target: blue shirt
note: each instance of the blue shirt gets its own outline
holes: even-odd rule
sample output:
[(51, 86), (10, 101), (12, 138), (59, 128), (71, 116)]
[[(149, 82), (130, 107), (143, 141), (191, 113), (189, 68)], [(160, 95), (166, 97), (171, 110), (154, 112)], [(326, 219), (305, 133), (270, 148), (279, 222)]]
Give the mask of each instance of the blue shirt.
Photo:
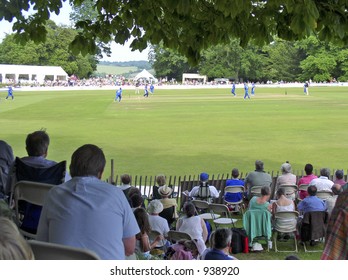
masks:
[(116, 94), (117, 96), (121, 96), (122, 94), (122, 89), (120, 89), (116, 91)]
[(204, 260), (233, 260), (234, 258), (224, 253), (223, 251), (213, 248), (206, 254)]
[[(243, 197), (243, 193), (225, 193), (224, 199), (228, 202), (236, 202), (240, 201)], [(229, 179), (227, 180), (226, 181), (226, 187), (231, 186), (244, 186), (244, 181), (239, 179)]]
[(95, 177), (74, 177), (70, 181), (52, 188), (49, 192), (43, 207), (38, 229), (37, 240), (92, 250), (102, 259), (119, 260), (125, 259), (124, 245), (122, 239), (133, 237), (140, 231), (134, 215), (122, 190), (114, 186), (102, 181)]
[(324, 202), (322, 200), (315, 196), (308, 196), (298, 204), (298, 210), (303, 213), (315, 211), (326, 211), (326, 207)]

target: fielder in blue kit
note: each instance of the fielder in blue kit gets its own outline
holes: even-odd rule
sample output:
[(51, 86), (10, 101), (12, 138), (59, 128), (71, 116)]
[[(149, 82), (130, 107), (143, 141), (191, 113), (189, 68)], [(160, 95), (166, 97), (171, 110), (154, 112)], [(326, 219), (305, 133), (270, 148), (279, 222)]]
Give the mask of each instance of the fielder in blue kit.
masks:
[(122, 88), (119, 88), (116, 92), (115, 102), (116, 101), (121, 102), (122, 96)]
[(9, 86), (8, 89), (8, 94), (6, 98), (7, 99), (10, 97), (12, 97), (12, 101), (14, 99), (13, 92), (13, 90), (11, 86)]
[(236, 92), (235, 94), (236, 88), (235, 84), (233, 81), (231, 92), (234, 96), (236, 96)]
[(244, 88), (245, 92), (244, 99), (249, 98), (250, 99), (249, 93), (248, 92), (249, 88), (247, 83), (244, 83)]

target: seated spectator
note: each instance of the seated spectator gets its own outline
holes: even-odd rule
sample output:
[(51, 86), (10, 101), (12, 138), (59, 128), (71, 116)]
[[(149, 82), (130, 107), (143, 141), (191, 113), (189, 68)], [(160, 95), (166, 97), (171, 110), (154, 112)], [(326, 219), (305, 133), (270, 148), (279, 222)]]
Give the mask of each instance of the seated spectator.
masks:
[(13, 152), (11, 146), (6, 143), (5, 141), (1, 140), (0, 141), (0, 199), (7, 199), (5, 193), (9, 193), (6, 190), (6, 186), (9, 175), (9, 171), (14, 162), (14, 157)]
[[(295, 205), (293, 201), (294, 200), (288, 199), (285, 195), (285, 193), (283, 188), (279, 188), (276, 193), (277, 200), (272, 205), (272, 211), (273, 215), (278, 212), (291, 211), (295, 211)], [(277, 220), (277, 228), (280, 229), (283, 227), (287, 227), (290, 225), (296, 226), (298, 220), (294, 219), (287, 220), (281, 219), (283, 220)], [(278, 235), (279, 239), (281, 239), (283, 235), (279, 234)], [(284, 235), (285, 239), (289, 237), (289, 235)]]
[(215, 187), (208, 184), (209, 175), (206, 173), (201, 173), (200, 176), (200, 185), (198, 186), (193, 187), (193, 188), (189, 193), (188, 195), (194, 199), (205, 200), (209, 201), (207, 202), (212, 202), (213, 198), (217, 198), (219, 197), (219, 193)]
[(131, 209), (132, 207), (133, 213), (134, 211), (134, 210), (138, 208), (142, 208), (143, 206), (144, 201), (142, 195), (141, 196), (140, 192), (135, 192), (129, 197), (129, 201), (128, 199)]
[(127, 198), (128, 200), (129, 198), (129, 194), (128, 196), (129, 191), (131, 188), (131, 176), (128, 174), (122, 174), (121, 177), (121, 185), (119, 186), (118, 187), (123, 191)]
[(217, 228), (214, 234), (214, 238), (213, 247), (210, 251), (206, 253), (204, 260), (234, 260), (237, 258), (233, 258), (235, 257), (229, 255), (229, 250), (231, 243), (232, 237), (232, 233), (231, 229), (225, 228)]
[(295, 205), (293, 201), (293, 200), (287, 198), (285, 195), (284, 189), (280, 188), (279, 188), (276, 193), (277, 200), (272, 204), (272, 213), (280, 212), (285, 211), (295, 211)]
[(334, 207), (339, 194), (342, 193), (342, 186), (339, 184), (337, 184), (335, 183), (332, 188), (331, 191), (332, 189), (333, 196), (325, 200), (325, 204), (327, 209), (327, 211), (329, 215), (330, 216)]
[[(306, 174), (306, 175), (301, 178), (300, 179), (298, 182), (298, 187), (301, 185), (309, 185), (309, 184), (312, 180), (317, 178), (318, 177), (311, 172), (313, 172), (313, 168), (312, 164), (306, 164), (304, 169)], [(308, 195), (307, 191), (300, 191), (299, 193), (299, 197), (301, 200), (308, 196)]]
[[(50, 139), (48, 134), (45, 131), (41, 130), (40, 131), (36, 131), (27, 135), (26, 142), (26, 149), (28, 156), (20, 158), (24, 163), (30, 166), (40, 168), (45, 167), (49, 167), (53, 166), (57, 164), (57, 162), (50, 160), (46, 159), (48, 152), (48, 148), (50, 143)], [(10, 176), (7, 182), (7, 193), (11, 192), (13, 187), (16, 182), (15, 168), (13, 164), (9, 172)], [(66, 171), (65, 181), (69, 180), (71, 177)]]
[(183, 240), (178, 240), (176, 243), (169, 246), (165, 255), (164, 259), (169, 260), (193, 260), (198, 259), (199, 255), (198, 251), (199, 251), (194, 240), (187, 240), (181, 239)]
[(335, 206), (333, 210), (328, 224), (327, 229), (325, 240), (325, 247), (323, 253), (321, 257), (322, 260), (348, 260), (348, 238), (347, 240), (348, 232), (348, 191), (343, 191), (338, 197)]
[[(167, 236), (170, 229), (169, 228), (167, 220), (158, 215), (163, 211), (163, 206), (161, 202), (158, 200), (152, 200), (149, 204), (147, 208), (147, 211), (149, 215), (149, 217), (148, 217), (151, 230), (154, 230), (160, 233), (163, 237)], [(164, 241), (157, 245), (156, 247), (161, 247), (166, 244), (166, 240), (162, 240)]]
[(317, 191), (317, 187), (316, 186), (312, 184), (313, 180), (308, 187), (307, 191), (309, 195), (309, 196), (302, 200), (298, 205), (298, 210), (303, 213), (317, 211), (326, 211), (326, 207), (324, 202), (316, 196)]
[(120, 260), (133, 254), (135, 247), (135, 236), (139, 231), (139, 227), (127, 200), (122, 191), (118, 188), (101, 180), (106, 161), (103, 151), (97, 146), (90, 144), (86, 144), (77, 149), (72, 156), (70, 166), (70, 173), (73, 178), (67, 182), (52, 188), (49, 192), (43, 207), (40, 219), (37, 236), (37, 240), (88, 249), (95, 252), (101, 259)]
[(152, 229), (151, 229), (149, 221), (149, 217), (144, 208), (138, 208), (134, 210), (134, 215), (138, 224), (140, 231), (136, 236), (136, 254), (137, 254), (139, 258), (151, 259), (153, 257), (150, 252), (153, 249), (160, 243), (164, 236), (160, 235), (155, 238), (151, 243), (149, 239), (149, 234)]
[(269, 203), (271, 192), (270, 188), (268, 187), (262, 187), (261, 190), (261, 197), (254, 196), (250, 201), (249, 204), (249, 210), (264, 210), (271, 211), (271, 206)]
[(310, 183), (310, 185), (312, 185), (316, 186), (318, 192), (319, 191), (324, 191), (331, 192), (331, 189), (334, 183), (330, 180), (329, 181), (330, 173), (330, 169), (328, 168), (322, 168), (320, 171), (320, 177), (312, 180)]
[(201, 217), (195, 215), (196, 211), (195, 206), (190, 202), (186, 202), (183, 208), (184, 216), (178, 220), (176, 226), (176, 230), (179, 231), (184, 232), (190, 235), (192, 239), (197, 239), (198, 246), (199, 250), (199, 254), (202, 254), (206, 248), (205, 243), (208, 237), (208, 233), (206, 225), (204, 221)]
[(156, 182), (157, 186), (153, 186), (153, 191), (151, 199), (161, 199), (161, 197), (159, 193), (158, 192), (159, 188), (166, 185), (166, 179), (165, 175), (160, 174), (162, 175), (157, 175), (156, 178)]
[[(232, 179), (230, 179), (226, 180), (226, 187), (240, 186), (244, 186), (244, 181), (239, 179), (238, 178), (240, 174), (239, 175), (239, 170), (236, 168), (235, 167), (232, 171)], [(230, 202), (236, 202), (240, 201), (243, 197), (243, 193), (225, 193), (224, 196), (225, 201)]]
[(162, 203), (163, 207), (163, 209), (166, 209), (171, 207), (174, 206), (174, 217), (172, 218), (178, 218), (177, 209), (177, 203), (175, 198), (169, 198), (171, 195), (173, 191), (173, 189), (165, 185), (160, 187), (159, 186), (158, 192), (161, 197), (160, 202)]
[(272, 179), (270, 175), (264, 171), (264, 164), (261, 160), (256, 160), (255, 163), (255, 171), (248, 173), (248, 174), (245, 179), (245, 185), (248, 195), (249, 199), (250, 197), (250, 193), (251, 187), (256, 186), (261, 186), (270, 187), (272, 183)]
[(286, 163), (288, 162), (281, 164), (281, 169), (282, 175), (278, 176), (276, 182), (275, 190), (277, 191), (280, 186), (285, 184), (290, 185), (296, 185), (296, 175), (292, 174), (292, 169), (290, 163)]
[(343, 170), (337, 170), (335, 173), (336, 180), (335, 178), (334, 183), (336, 184), (340, 184), (338, 185), (344, 186), (346, 184), (346, 180), (345, 182), (343, 178), (344, 177), (344, 173)]
[(0, 260), (34, 260), (34, 255), (29, 244), (27, 242), (23, 237), (19, 231), (18, 228), (14, 222), (5, 217), (0, 217)]

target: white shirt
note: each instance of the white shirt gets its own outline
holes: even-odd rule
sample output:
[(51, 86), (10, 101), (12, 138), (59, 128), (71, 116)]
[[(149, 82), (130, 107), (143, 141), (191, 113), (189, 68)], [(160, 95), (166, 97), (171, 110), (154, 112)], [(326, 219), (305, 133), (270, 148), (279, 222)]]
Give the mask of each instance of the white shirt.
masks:
[(317, 189), (317, 191), (323, 191), (332, 192), (332, 190), (331, 189), (334, 184), (335, 183), (327, 178), (329, 177), (323, 176), (319, 176), (321, 177), (312, 180), (309, 185), (315, 185)]
[[(211, 197), (217, 198), (219, 197), (219, 193), (215, 187), (213, 186), (209, 186), (210, 193)], [(199, 193), (199, 190), (200, 186), (196, 186), (189, 192), (189, 196), (192, 197), (197, 197)]]

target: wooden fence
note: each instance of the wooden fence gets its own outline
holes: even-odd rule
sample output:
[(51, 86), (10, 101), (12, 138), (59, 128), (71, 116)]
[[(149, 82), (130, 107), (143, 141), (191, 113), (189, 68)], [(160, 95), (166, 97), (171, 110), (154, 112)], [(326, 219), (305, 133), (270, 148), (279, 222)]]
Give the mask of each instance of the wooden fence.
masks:
[[(193, 187), (199, 185), (199, 174), (197, 175), (186, 175), (180, 176), (174, 175), (166, 176), (166, 184), (172, 187), (176, 198), (178, 203), (182, 206), (185, 201), (187, 197), (181, 193), (187, 190), (190, 191)], [(153, 186), (156, 185), (156, 176), (140, 175), (135, 175), (129, 174), (132, 176), (132, 180), (131, 185), (135, 187), (139, 188), (142, 194), (149, 198), (151, 197), (152, 193)], [(224, 188), (226, 184), (226, 180), (232, 178), (231, 174), (211, 174), (208, 183), (210, 185), (215, 186), (218, 191), (220, 191), (220, 196), (217, 202), (221, 203), (223, 200)], [(114, 185), (121, 185), (120, 175), (114, 175), (113, 162), (111, 160), (111, 175), (107, 181)], [(271, 171), (267, 172), (272, 176), (271, 197), (273, 197), (275, 190), (275, 186), (277, 178), (282, 173), (279, 171)], [(304, 170), (292, 172), (297, 176), (297, 180), (298, 180), (305, 175)], [(239, 179), (244, 179), (248, 173), (246, 172), (240, 172)], [(314, 170), (312, 174), (316, 174), (319, 177), (320, 170)], [(345, 175), (343, 180), (347, 181), (347, 175)], [(334, 175), (331, 175), (330, 179), (333, 180), (334, 179)], [(330, 173), (335, 174), (335, 170), (334, 170)], [(348, 173), (346, 170), (345, 174)]]

